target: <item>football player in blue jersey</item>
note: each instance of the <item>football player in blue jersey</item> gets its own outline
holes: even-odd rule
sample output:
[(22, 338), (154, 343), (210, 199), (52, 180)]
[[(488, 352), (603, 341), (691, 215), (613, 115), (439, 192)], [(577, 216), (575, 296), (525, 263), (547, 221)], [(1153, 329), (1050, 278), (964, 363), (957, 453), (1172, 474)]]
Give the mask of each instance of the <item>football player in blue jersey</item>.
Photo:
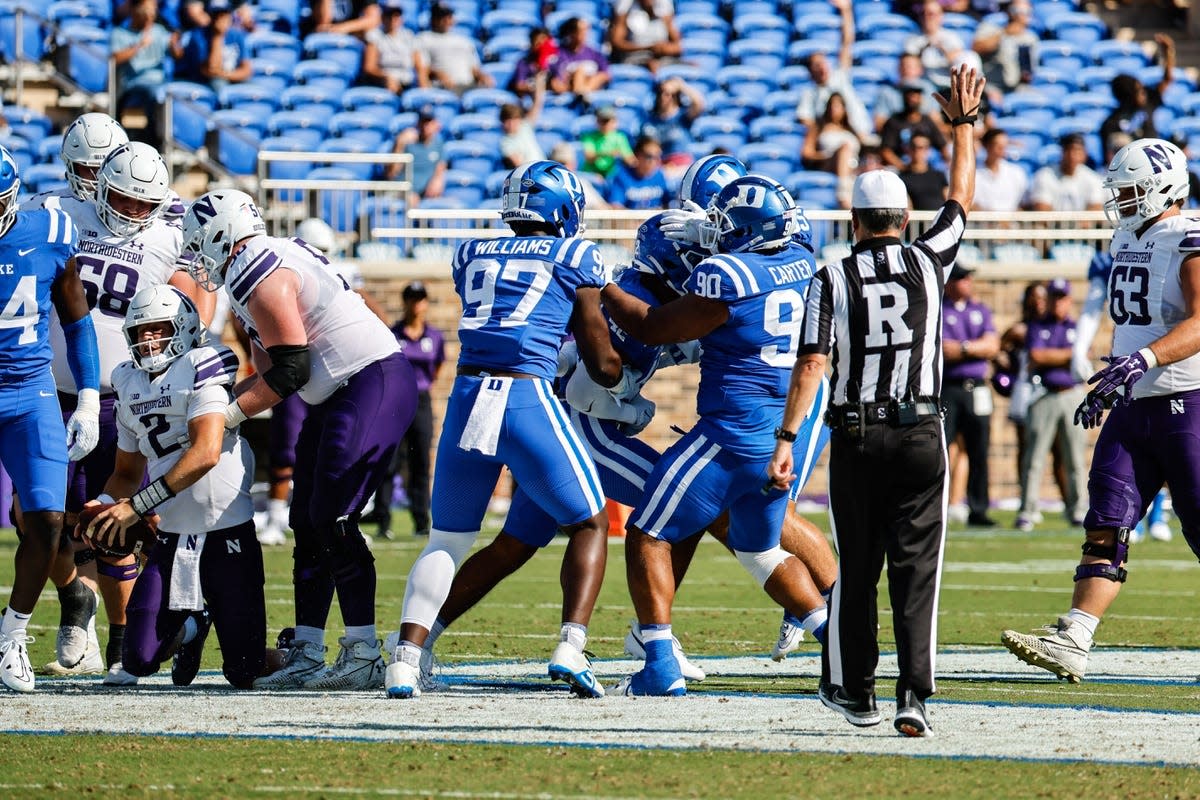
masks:
[(456, 379), (448, 404), (438, 451), (432, 497), (432, 527), (428, 542), (409, 574), (399, 636), (385, 680), (388, 697), (407, 698), (419, 695), (421, 652), (458, 568), (478, 536), (487, 505), (502, 466), (508, 465), (521, 489), (570, 536), (561, 571), (564, 597), (561, 635), (547, 670), (552, 678), (565, 681), (577, 695), (595, 697), (604, 695), (583, 652), (590, 617), (603, 579), (607, 547), (607, 519), (596, 467), (553, 392), (560, 342), (569, 330), (574, 333), (584, 366), (600, 385), (613, 386), (623, 378), (620, 358), (611, 345), (599, 295), (610, 276), (596, 245), (582, 238), (584, 201), (580, 178), (557, 162), (539, 161), (516, 168), (504, 181), (500, 216), (516, 234), (511, 238), (467, 240), (453, 256), (453, 278), (464, 307), (459, 329), (461, 348)]
[(729, 516), (728, 546), (773, 599), (798, 615), (818, 592), (802, 562), (778, 546), (789, 495), (764, 486), (777, 435), (775, 414), (784, 407), (790, 370), (803, 321), (804, 294), (816, 268), (811, 251), (793, 240), (801, 224), (797, 207), (785, 188), (769, 178), (753, 175), (733, 179), (712, 199), (706, 224), (700, 229), (702, 246), (718, 254), (701, 261), (686, 280), (684, 296), (655, 307), (611, 284), (602, 292), (606, 308), (619, 327), (649, 345), (699, 340), (702, 348), (696, 425), (660, 458), (633, 513), (626, 540), (627, 577), (646, 652), (645, 667), (619, 684), (618, 692), (642, 695), (678, 695), (687, 693), (673, 646), (671, 611), (676, 585), (672, 562), (674, 544), (691, 538), (727, 511)]
[[(15, 576), (9, 602), (0, 622), (0, 681), (11, 689), (26, 692), (34, 689), (34, 678), (27, 653), (28, 621), (47, 581), (52, 560), (59, 547), (66, 497), (66, 468), (68, 459), (80, 459), (95, 446), (99, 436), (99, 355), (85, 292), (75, 267), (77, 233), (70, 219), (60, 210), (17, 211), (16, 197), (20, 187), (17, 165), (7, 150), (0, 146), (0, 459), (10, 474), (23, 512), (23, 535), (16, 551)], [(80, 390), (75, 414), (64, 425), (50, 368), (49, 318), (52, 303), (63, 328), (73, 376)]]

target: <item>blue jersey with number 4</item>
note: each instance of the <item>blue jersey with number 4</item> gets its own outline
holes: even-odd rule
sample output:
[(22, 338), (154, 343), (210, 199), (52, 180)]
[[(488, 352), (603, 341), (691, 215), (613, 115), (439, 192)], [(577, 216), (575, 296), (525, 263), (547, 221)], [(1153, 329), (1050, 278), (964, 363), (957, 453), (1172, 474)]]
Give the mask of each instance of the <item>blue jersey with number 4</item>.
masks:
[(53, 356), (48, 331), (51, 307), (51, 286), (63, 273), (68, 261), (76, 252), (77, 233), (69, 217), (60, 210), (18, 211), (11, 227), (0, 239), (0, 378), (23, 378), (46, 372)]
[(773, 433), (782, 413), (803, 324), (806, 290), (817, 268), (810, 249), (795, 243), (776, 252), (725, 254), (710, 257), (697, 266), (686, 285), (689, 292), (726, 303), (730, 315), (727, 321), (702, 339), (701, 375), (696, 412), (707, 422), (706, 433), (734, 452), (755, 455), (774, 446)]
[(467, 241), (457, 249), (452, 266), (454, 283), (464, 309), (459, 328), (461, 347), (459, 363), (502, 371), (520, 372), (551, 380), (555, 377), (559, 347), (574, 308), (578, 288), (603, 288), (609, 273), (595, 244), (581, 238), (515, 237)]

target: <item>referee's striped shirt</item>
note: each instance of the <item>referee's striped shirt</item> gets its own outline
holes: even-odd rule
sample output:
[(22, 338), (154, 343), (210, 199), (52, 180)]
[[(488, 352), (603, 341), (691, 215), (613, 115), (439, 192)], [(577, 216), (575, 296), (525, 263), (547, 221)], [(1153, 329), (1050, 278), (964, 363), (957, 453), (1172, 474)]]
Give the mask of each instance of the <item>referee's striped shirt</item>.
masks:
[(901, 401), (940, 397), (942, 375), (941, 321), (943, 288), (954, 262), (967, 220), (963, 208), (954, 200), (946, 202), (928, 230), (907, 247), (896, 237), (879, 237), (858, 242), (849, 257), (828, 265), (814, 277), (808, 296), (800, 354), (832, 354), (832, 405)]

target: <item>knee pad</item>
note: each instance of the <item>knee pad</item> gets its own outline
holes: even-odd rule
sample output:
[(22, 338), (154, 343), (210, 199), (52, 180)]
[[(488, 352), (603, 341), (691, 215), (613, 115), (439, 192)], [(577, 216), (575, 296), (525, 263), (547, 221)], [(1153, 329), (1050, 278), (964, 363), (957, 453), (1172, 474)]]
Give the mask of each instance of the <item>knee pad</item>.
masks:
[(357, 573), (366, 566), (374, 563), (374, 557), (358, 525), (358, 515), (354, 514), (336, 520), (332, 538), (325, 544), (330, 566), (330, 570), (335, 579), (344, 579)]
[(434, 529), (430, 531), (429, 539), (424, 552), (442, 551), (448, 554), (453, 560), (456, 570), (463, 563), (470, 551), (479, 533), (452, 533)]
[(73, 556), (75, 567), (82, 567), (96, 560), (96, 554), (94, 550), (90, 548), (76, 549)]
[(1121, 566), (1127, 561), (1130, 528), (1124, 527), (1117, 530), (1113, 545), (1103, 545), (1087, 541), (1082, 546), (1083, 555), (1107, 559), (1112, 563), (1106, 564), (1081, 564), (1076, 569), (1074, 580), (1078, 581), (1087, 578), (1103, 578), (1114, 582), (1125, 583), (1128, 571)]
[(777, 567), (788, 558), (789, 554), (777, 545), (769, 550), (757, 552), (734, 551), (735, 556), (742, 565), (758, 582), (763, 587)]
[(136, 559), (132, 562), (128, 564), (114, 564), (102, 558), (96, 558), (97, 574), (104, 576), (120, 581), (132, 581), (137, 578), (140, 570), (138, 561)]

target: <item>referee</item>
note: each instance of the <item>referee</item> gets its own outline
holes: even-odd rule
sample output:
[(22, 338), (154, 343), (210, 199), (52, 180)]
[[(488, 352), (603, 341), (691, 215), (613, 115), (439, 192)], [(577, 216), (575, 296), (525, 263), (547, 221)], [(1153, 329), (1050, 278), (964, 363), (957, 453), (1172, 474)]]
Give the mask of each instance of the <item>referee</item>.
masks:
[(780, 488), (791, 482), (793, 465), (790, 443), (825, 371), (827, 355), (832, 352), (832, 392), (827, 420), (831, 428), (829, 479), (831, 523), (841, 563), (830, 607), (827, 659), (819, 691), (821, 701), (856, 726), (873, 726), (882, 720), (875, 701), (875, 670), (878, 662), (876, 588), (886, 554), (899, 664), (895, 729), (908, 736), (931, 734), (923, 702), (934, 693), (937, 606), (947, 494), (944, 433), (940, 414), (942, 302), (945, 281), (952, 269), (974, 193), (974, 125), (985, 82), (972, 68), (959, 68), (952, 73), (949, 99), (935, 95), (953, 129), (949, 196), (930, 228), (907, 247), (900, 240), (907, 222), (907, 192), (896, 174), (880, 170), (860, 174), (853, 188), (851, 217), (855, 243), (851, 256), (820, 271), (810, 285), (802, 339), (769, 476)]

